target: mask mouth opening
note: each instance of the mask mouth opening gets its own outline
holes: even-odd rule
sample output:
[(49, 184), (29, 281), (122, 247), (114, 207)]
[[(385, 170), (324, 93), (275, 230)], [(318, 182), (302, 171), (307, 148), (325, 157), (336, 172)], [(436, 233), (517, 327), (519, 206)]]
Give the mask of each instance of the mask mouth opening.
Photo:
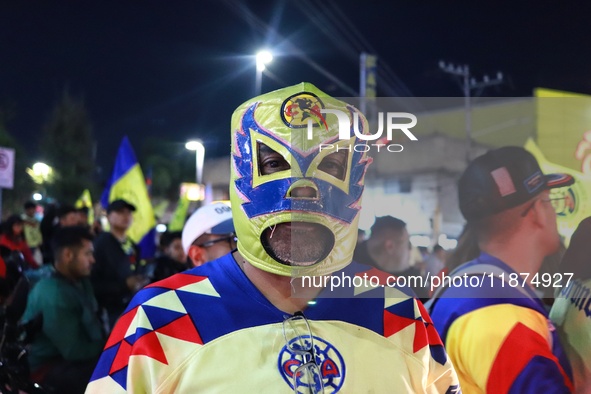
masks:
[(266, 228), (261, 234), (261, 243), (266, 253), (279, 263), (285, 265), (295, 267), (310, 267), (324, 260), (328, 256), (335, 246), (335, 238), (333, 232), (328, 228), (322, 224), (307, 222), (284, 222)]

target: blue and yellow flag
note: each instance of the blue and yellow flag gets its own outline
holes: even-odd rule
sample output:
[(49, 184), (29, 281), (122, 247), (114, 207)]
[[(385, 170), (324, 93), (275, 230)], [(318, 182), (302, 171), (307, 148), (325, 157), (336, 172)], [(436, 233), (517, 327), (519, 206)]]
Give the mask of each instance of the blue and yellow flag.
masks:
[(162, 200), (153, 207), (154, 214), (157, 219), (161, 219), (165, 214), (167, 209), (170, 204), (168, 200)]
[(181, 195), (178, 202), (177, 207), (171, 218), (168, 228), (168, 230), (172, 232), (175, 231), (182, 231), (185, 224), (187, 214), (190, 202), (186, 195)]
[(88, 224), (92, 226), (94, 222), (94, 212), (90, 191), (86, 188), (81, 195), (75, 203), (75, 208), (78, 209), (85, 207), (88, 208)]
[(119, 148), (112, 176), (108, 186), (103, 193), (101, 200), (102, 207), (107, 207), (110, 201), (118, 199), (124, 199), (136, 207), (133, 218), (133, 223), (128, 232), (128, 236), (136, 243), (140, 246), (141, 258), (150, 258), (154, 256), (156, 250), (155, 235), (155, 218), (153, 208), (150, 201), (145, 181), (143, 174), (127, 136), (125, 135)]

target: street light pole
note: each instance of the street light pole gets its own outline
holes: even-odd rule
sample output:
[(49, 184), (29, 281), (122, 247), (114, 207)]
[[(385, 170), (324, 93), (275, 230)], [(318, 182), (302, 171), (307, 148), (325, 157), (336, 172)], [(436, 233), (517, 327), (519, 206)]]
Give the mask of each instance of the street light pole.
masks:
[(471, 162), (471, 147), (472, 139), (471, 134), (472, 130), (471, 107), (471, 91), (474, 89), (482, 89), (502, 83), (503, 79), (503, 74), (499, 71), (495, 79), (489, 79), (489, 77), (485, 75), (482, 81), (478, 82), (473, 78), (470, 77), (470, 70), (468, 65), (455, 67), (452, 63), (448, 64), (440, 60), (439, 65), (440, 69), (446, 73), (462, 77), (462, 90), (464, 95), (465, 117), (466, 143), (466, 158), (467, 162)]
[(194, 150), (196, 155), (196, 183), (201, 185), (202, 181), (202, 176), (205, 150), (204, 146), (200, 141), (196, 140), (190, 140), (185, 145), (186, 149), (190, 150)]
[(262, 69), (259, 69), (258, 65), (257, 64), (255, 79), (255, 96), (259, 96), (261, 94), (262, 88)]
[(261, 95), (262, 91), (262, 76), (263, 72), (268, 64), (273, 60), (273, 56), (271, 52), (267, 50), (260, 50), (256, 55), (256, 66), (255, 89), (255, 96)]

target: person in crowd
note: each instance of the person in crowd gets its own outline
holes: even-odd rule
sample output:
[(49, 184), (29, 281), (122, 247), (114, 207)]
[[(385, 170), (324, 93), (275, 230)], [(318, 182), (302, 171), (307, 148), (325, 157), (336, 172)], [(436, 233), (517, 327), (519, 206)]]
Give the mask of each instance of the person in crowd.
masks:
[(234, 226), (232, 218), (232, 209), (221, 201), (200, 207), (192, 214), (183, 227), (182, 236), (182, 245), (193, 266), (196, 267), (225, 255), (236, 248), (236, 239)]
[(64, 204), (59, 207), (57, 212), (58, 220), (58, 227), (79, 226), (80, 224), (79, 215), (79, 211), (72, 205)]
[(55, 227), (57, 223), (57, 205), (54, 203), (50, 203), (45, 206), (44, 211), (43, 217), (40, 224), (40, 229), (42, 236), (43, 242), (41, 248), (43, 259), (43, 263), (49, 265), (53, 262), (53, 253), (51, 244), (51, 240)]
[(437, 244), (433, 248), (432, 252), (425, 260), (425, 273), (431, 276), (437, 276), (443, 269), (445, 267), (446, 253), (445, 249), (441, 245)]
[(94, 263), (92, 237), (86, 228), (71, 226), (58, 229), (54, 235), (53, 240), (55, 259), (55, 270), (50, 277), (41, 279), (30, 292), (22, 321), (27, 322), (40, 317), (42, 322), (40, 331), (35, 333), (28, 354), (33, 380), (57, 393), (83, 393), (106, 340), (103, 325), (98, 314), (98, 307), (89, 278)]
[(77, 225), (82, 226), (86, 226), (90, 227), (89, 216), (90, 210), (88, 207), (84, 206), (83, 207), (77, 208), (77, 210), (78, 220)]
[(370, 235), (367, 241), (362, 243), (356, 247), (353, 259), (358, 262), (372, 266), (379, 270), (397, 277), (403, 277), (407, 279), (406, 284), (414, 291), (416, 295), (422, 299), (427, 298), (427, 289), (423, 286), (423, 282), (421, 276), (421, 271), (415, 266), (411, 266), (411, 245), (408, 231), (407, 231), (405, 222), (397, 218), (390, 216), (376, 217), (376, 219), (370, 230)]
[(420, 259), (424, 262), (429, 256), (430, 255), (428, 247), (424, 246), (417, 246), (418, 251), (420, 255)]
[(139, 262), (139, 247), (128, 237), (127, 233), (132, 223), (135, 206), (122, 199), (118, 199), (111, 202), (107, 208), (107, 218), (110, 225), (110, 231), (99, 234), (94, 241), (95, 265), (91, 277), (96, 297), (100, 306), (106, 310), (109, 320), (109, 326), (112, 327), (123, 311), (133, 295), (150, 281), (146, 276), (135, 272)]
[[(354, 151), (352, 146), (363, 142), (353, 131), (369, 133), (367, 121), (356, 109), (326, 95), (311, 84), (303, 83), (254, 98), (239, 107), (232, 118), (232, 171), (230, 193), (233, 219), (238, 239), (237, 250), (216, 260), (148, 286), (136, 295), (113, 331), (90, 382), (87, 393), (158, 392), (271, 392), (275, 393), (370, 392), (444, 393), (459, 391), (457, 376), (421, 303), (395, 288), (372, 287), (331, 289), (309, 284), (311, 278), (329, 278), (331, 274), (353, 276), (371, 268), (351, 262), (356, 241), (364, 174), (370, 161), (366, 153)], [(334, 115), (321, 118), (321, 109), (334, 110), (348, 119), (349, 137), (338, 142), (338, 124)], [(320, 151), (320, 144), (332, 143), (332, 147)], [(310, 134), (305, 131), (309, 119), (312, 123)]]
[[(575, 389), (575, 393), (591, 393), (591, 266), (590, 262), (591, 250), (591, 218), (586, 218), (578, 226), (571, 239), (570, 244), (565, 253), (558, 272), (562, 278), (561, 287), (550, 312), (550, 317), (555, 325), (572, 367)], [(552, 275), (551, 280), (557, 279), (557, 275)]]
[(183, 249), (181, 240), (182, 234), (179, 230), (175, 232), (165, 232), (160, 237), (160, 254), (154, 261), (154, 270), (152, 280), (154, 282), (164, 279), (174, 274), (184, 271), (189, 268), (187, 261), (187, 256)]
[(72, 205), (68, 204), (61, 204), (57, 207), (49, 206), (46, 213), (41, 223), (41, 228), (43, 239), (43, 248), (42, 246), (44, 264), (51, 265), (53, 262), (52, 239), (53, 235), (57, 229), (70, 226), (78, 226), (78, 216), (76, 208)]
[(15, 214), (8, 217), (8, 218), (3, 224), (3, 231), (0, 237), (0, 255), (6, 259), (11, 253), (16, 252), (22, 253), (23, 257), (29, 268), (35, 269), (39, 267), (39, 266), (32, 253), (26, 241), (24, 233), (24, 222), (20, 215)]
[(21, 217), (24, 223), (24, 235), (28, 246), (38, 265), (42, 265), (43, 261), (41, 250), (41, 247), (43, 240), (40, 228), (40, 222), (35, 215), (37, 208), (37, 204), (32, 201), (27, 201), (24, 205), (24, 211)]
[(463, 229), (459, 237), (457, 246), (454, 250), (450, 252), (446, 259), (445, 264), (444, 273), (447, 274), (466, 262), (475, 259), (479, 256), (480, 252), (478, 241), (475, 231), (471, 229), (467, 224)]
[(103, 232), (104, 231), (103, 226), (103, 225), (100, 218), (95, 218), (93, 223), (91, 227), (91, 230), (94, 235), (97, 236)]
[(429, 287), (429, 297), (432, 297), (434, 292), (440, 287), (443, 280), (452, 271), (465, 262), (475, 259), (479, 256), (480, 252), (475, 232), (466, 225), (460, 234), (456, 248), (449, 252), (446, 256), (444, 268), (437, 275), (442, 281), (437, 281), (432, 279), (424, 284)]
[(434, 323), (443, 340), (459, 376), (463, 392), (471, 393), (567, 393), (573, 390), (570, 367), (555, 331), (549, 322), (548, 314), (534, 288), (538, 272), (544, 258), (556, 252), (561, 245), (550, 190), (573, 184), (573, 178), (565, 174), (544, 175), (533, 155), (521, 147), (503, 147), (490, 151), (472, 161), (462, 175), (458, 186), (460, 209), (470, 228), (475, 234), (481, 252), (477, 258), (460, 266), (449, 274), (454, 278), (463, 280), (442, 285), (428, 305)]

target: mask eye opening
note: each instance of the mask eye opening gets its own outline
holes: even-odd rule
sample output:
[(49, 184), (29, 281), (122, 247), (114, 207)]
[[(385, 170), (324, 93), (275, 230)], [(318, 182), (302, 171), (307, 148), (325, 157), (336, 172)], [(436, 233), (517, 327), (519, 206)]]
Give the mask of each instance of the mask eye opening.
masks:
[(318, 170), (326, 173), (344, 182), (347, 172), (348, 154), (348, 150), (339, 150), (341, 151), (334, 152), (324, 157), (318, 166)]
[(267, 175), (282, 171), (286, 171), (291, 169), (290, 165), (281, 154), (277, 152), (263, 143), (257, 141), (258, 172), (260, 176)]

